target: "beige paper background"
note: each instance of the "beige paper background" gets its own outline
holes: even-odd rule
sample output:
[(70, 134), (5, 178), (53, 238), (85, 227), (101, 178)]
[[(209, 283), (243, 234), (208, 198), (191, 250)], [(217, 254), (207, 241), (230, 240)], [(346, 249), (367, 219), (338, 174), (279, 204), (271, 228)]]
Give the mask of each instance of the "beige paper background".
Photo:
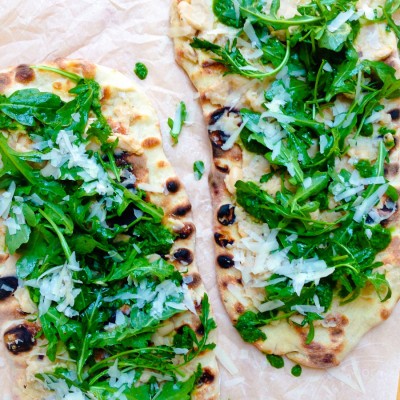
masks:
[[(210, 200), (206, 176), (199, 183), (193, 179), (192, 166), (194, 161), (203, 160), (209, 169), (211, 155), (205, 128), (194, 90), (183, 72), (174, 62), (172, 43), (168, 36), (169, 0), (21, 0), (0, 0), (0, 68), (23, 63), (34, 63), (58, 57), (79, 57), (117, 69), (139, 81), (131, 72), (136, 61), (142, 61), (149, 67), (149, 77), (140, 84), (157, 108), (164, 137), (164, 147), (179, 176), (185, 184), (192, 202), (198, 234), (197, 243), (197, 258), (202, 276), (211, 298), (219, 328), (219, 349), (231, 362), (223, 362), (228, 368), (221, 366), (221, 400), (304, 400), (395, 400), (396, 396), (400, 365), (400, 307), (396, 309), (393, 316), (383, 325), (370, 332), (340, 367), (325, 371), (304, 370), (300, 379), (290, 376), (290, 363), (286, 362), (285, 370), (275, 370), (268, 366), (264, 356), (251, 346), (242, 342), (226, 316), (217, 292), (213, 263), (213, 249), (211, 225)], [(174, 115), (176, 105), (181, 99), (186, 102), (190, 116), (190, 122), (183, 131), (178, 145), (172, 148), (166, 124), (167, 117)], [(0, 399), (10, 399), (4, 386), (9, 372), (0, 364)]]

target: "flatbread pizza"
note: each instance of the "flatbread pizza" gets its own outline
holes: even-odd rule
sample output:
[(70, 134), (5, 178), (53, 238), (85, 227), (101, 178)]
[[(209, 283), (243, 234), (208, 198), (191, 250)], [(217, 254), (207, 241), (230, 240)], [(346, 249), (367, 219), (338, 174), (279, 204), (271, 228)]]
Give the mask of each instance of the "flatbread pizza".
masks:
[(60, 59), (34, 67), (23, 65), (0, 72), (0, 244), (0, 359), (9, 375), (0, 379), (13, 388), (13, 399), (215, 399), (219, 397), (219, 374), (213, 351), (216, 327), (196, 264), (195, 251), (195, 228), (191, 219), (191, 206), (182, 184), (164, 154), (156, 113), (145, 96), (131, 80), (114, 70), (80, 60)]
[(220, 293), (228, 314), (244, 340), (255, 344), (276, 367), (282, 365), (279, 356), (285, 355), (296, 363), (315, 368), (328, 368), (339, 364), (369, 330), (389, 317), (400, 296), (400, 275), (398, 249), (400, 227), (398, 214), (400, 109), (399, 4), (393, 1), (327, 1), (173, 0), (170, 32), (175, 44), (176, 59), (186, 72), (199, 93), (213, 152), (213, 165), (210, 175), (214, 214), (215, 262)]

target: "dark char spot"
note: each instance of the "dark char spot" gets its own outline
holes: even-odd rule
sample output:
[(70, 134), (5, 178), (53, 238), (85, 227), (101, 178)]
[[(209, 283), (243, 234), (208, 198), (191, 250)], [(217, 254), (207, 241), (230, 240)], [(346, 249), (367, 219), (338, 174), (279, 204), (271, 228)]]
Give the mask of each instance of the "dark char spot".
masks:
[(205, 384), (210, 384), (214, 381), (215, 377), (213, 373), (207, 368), (206, 367), (203, 371), (203, 373), (200, 377), (197, 383), (198, 386), (201, 386)]
[(179, 206), (173, 211), (173, 215), (178, 216), (184, 216), (191, 210), (191, 206), (190, 204), (186, 204), (188, 205)]
[(193, 255), (191, 251), (185, 248), (181, 248), (177, 250), (176, 250), (173, 255), (175, 259), (182, 263), (182, 264), (187, 265), (191, 264), (193, 261)]
[(217, 262), (220, 267), (226, 269), (231, 267), (235, 264), (234, 263), (232, 256), (228, 255), (221, 255), (217, 257)]
[(18, 286), (18, 280), (16, 277), (10, 276), (8, 277), (4, 277), (0, 278), (0, 300), (6, 299), (14, 293)]
[(204, 328), (203, 324), (201, 324), (197, 327), (196, 332), (198, 335), (203, 336), (205, 331), (204, 332)]
[(201, 281), (201, 277), (200, 276), (198, 273), (193, 273), (192, 278), (193, 279), (192, 282), (188, 283), (188, 285), (191, 289), (196, 288), (200, 285)]
[(228, 245), (232, 245), (234, 242), (234, 240), (230, 238), (225, 236), (225, 235), (218, 232), (217, 231), (214, 235), (214, 239), (217, 245), (218, 245), (221, 247), (227, 247)]
[(185, 223), (183, 227), (178, 231), (175, 233), (177, 233), (179, 238), (181, 239), (185, 239), (189, 237), (194, 231), (194, 225), (190, 223)]
[(175, 178), (171, 178), (167, 180), (166, 185), (167, 190), (171, 193), (175, 193), (180, 189), (180, 185), (179, 180), (178, 180)]
[(228, 165), (219, 163), (220, 162), (214, 162), (215, 165), (218, 170), (223, 173), (229, 173), (230, 169)]
[(29, 65), (23, 64), (19, 65), (16, 69), (15, 80), (20, 83), (26, 84), (30, 82), (35, 78), (35, 74), (32, 68), (29, 67)]
[(390, 110), (389, 113), (391, 116), (392, 120), (398, 120), (400, 117), (400, 109), (392, 109), (394, 110)]
[(21, 324), (7, 331), (4, 335), (4, 341), (8, 350), (13, 353), (16, 354), (23, 352), (26, 352), (31, 350), (36, 342), (33, 334), (25, 325)]
[(217, 218), (220, 223), (225, 226), (232, 225), (235, 221), (235, 208), (233, 205), (229, 204), (225, 204), (220, 207), (217, 214)]
[(116, 216), (112, 218), (111, 218), (107, 221), (109, 225), (109, 226), (114, 227), (114, 225), (118, 225), (122, 226), (131, 224), (133, 222), (137, 219), (134, 213), (135, 208), (133, 204), (132, 203), (127, 206), (127, 207), (120, 216)]
[(218, 109), (211, 114), (209, 122), (209, 127), (208, 131), (209, 135), (212, 145), (219, 148), (227, 141), (231, 134), (230, 132), (225, 132), (221, 130), (214, 130), (211, 128), (219, 119), (224, 118), (229, 118), (238, 114), (239, 114), (237, 110), (226, 107)]

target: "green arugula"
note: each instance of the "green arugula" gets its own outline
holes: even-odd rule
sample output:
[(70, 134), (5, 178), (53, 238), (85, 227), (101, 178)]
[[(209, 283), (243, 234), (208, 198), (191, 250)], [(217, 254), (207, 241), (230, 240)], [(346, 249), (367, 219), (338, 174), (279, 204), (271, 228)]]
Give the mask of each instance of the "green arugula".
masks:
[(185, 348), (189, 350), (184, 356), (184, 365), (191, 361), (204, 351), (215, 349), (215, 343), (208, 343), (210, 333), (216, 328), (216, 324), (213, 318), (210, 317), (210, 306), (207, 294), (205, 294), (202, 300), (200, 317), (201, 327), (201, 339), (199, 340), (197, 335), (190, 327), (186, 326), (183, 329), (183, 333), (174, 335), (174, 346), (181, 348)]
[(290, 56), (290, 46), (287, 44), (285, 55), (282, 61), (277, 67), (270, 71), (261, 71), (248, 62), (237, 47), (236, 39), (231, 43), (228, 41), (224, 48), (205, 40), (194, 38), (191, 46), (195, 49), (210, 51), (220, 57), (212, 59), (226, 66), (227, 70), (225, 74), (230, 74), (234, 73), (242, 75), (248, 78), (262, 79), (276, 75), (286, 64)]

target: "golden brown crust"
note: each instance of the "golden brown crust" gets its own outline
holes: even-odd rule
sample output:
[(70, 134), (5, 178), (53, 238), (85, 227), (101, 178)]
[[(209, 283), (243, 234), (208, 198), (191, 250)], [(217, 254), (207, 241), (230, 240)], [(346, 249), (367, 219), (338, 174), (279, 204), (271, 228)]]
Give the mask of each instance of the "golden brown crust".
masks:
[[(113, 137), (119, 139), (119, 150), (117, 162), (130, 164), (137, 179), (135, 186), (149, 185), (148, 199), (163, 209), (165, 216), (163, 222), (177, 232), (178, 236), (167, 259), (186, 275), (194, 276), (190, 289), (196, 308), (200, 309), (201, 301), (204, 295), (204, 287), (197, 269), (195, 254), (195, 231), (190, 212), (191, 206), (182, 184), (172, 168), (163, 151), (161, 137), (156, 113), (144, 95), (138, 90), (133, 82), (118, 72), (83, 60), (59, 59), (46, 64), (90, 78), (96, 79), (103, 88), (102, 107), (103, 112), (113, 130)], [(21, 298), (11, 297), (5, 301), (0, 300), (1, 356), (4, 352), (10, 366), (15, 369), (16, 379), (19, 383), (19, 391), (14, 398), (39, 399), (45, 396), (38, 387), (33, 375), (26, 377), (26, 371), (36, 363), (32, 358), (38, 346), (31, 342), (33, 350), (27, 347), (25, 351), (14, 354), (5, 351), (5, 344), (13, 345), (14, 335), (32, 331), (33, 326), (28, 324), (25, 314), (21, 315), (20, 310), (25, 308), (20, 303)], [(34, 87), (47, 91), (54, 91), (63, 98), (69, 98), (68, 91), (73, 85), (70, 81), (52, 72), (31, 69), (24, 64), (15, 68), (11, 68), (0, 74), (0, 92), (9, 94), (17, 88)], [(219, 372), (213, 351), (207, 351), (187, 367), (188, 373), (197, 367), (198, 362), (202, 364), (204, 372), (191, 398), (201, 400), (219, 398)], [(183, 323), (196, 330), (199, 325), (199, 318), (188, 311), (171, 319), (174, 329), (178, 329)], [(0, 278), (8, 274), (15, 274), (15, 258), (0, 253)], [(46, 356), (40, 362), (46, 363)], [(213, 332), (210, 340), (215, 339)], [(152, 193), (152, 186), (157, 189)]]
[[(350, 304), (342, 306), (335, 302), (326, 318), (333, 325), (316, 323), (315, 340), (310, 345), (305, 344), (307, 330), (284, 321), (261, 328), (267, 334), (268, 340), (255, 342), (255, 346), (264, 352), (285, 355), (294, 361), (310, 367), (325, 368), (337, 365), (359, 341), (366, 332), (389, 316), (400, 296), (399, 249), (399, 215), (397, 211), (385, 223), (395, 230), (390, 247), (381, 255), (393, 293), (392, 298), (383, 304), (379, 301), (371, 285), (367, 285), (358, 299)], [(249, 81), (239, 75), (223, 75), (224, 67), (212, 60), (212, 56), (202, 51), (193, 49), (190, 44), (194, 36), (223, 45), (231, 29), (219, 23), (212, 13), (212, 0), (174, 0), (172, 5), (171, 26), (171, 35), (174, 40), (176, 59), (185, 71), (199, 93), (199, 97), (206, 123), (211, 127), (215, 121), (215, 116), (223, 110), (250, 108), (256, 111), (263, 110), (262, 105), (263, 99), (258, 98), (257, 93), (262, 93), (269, 85), (270, 81)], [(243, 311), (249, 309), (255, 310), (253, 298), (261, 293), (256, 290), (248, 291), (243, 283), (241, 272), (233, 266), (232, 258), (235, 247), (241, 238), (238, 227), (238, 221), (250, 221), (235, 203), (234, 183), (242, 177), (254, 156), (241, 147), (240, 142), (228, 151), (221, 150), (221, 133), (212, 128), (209, 132), (213, 153), (213, 162), (209, 178), (212, 198), (217, 279), (221, 297), (230, 318), (235, 323)], [(355, 47), (362, 56), (371, 57), (372, 48), (379, 48), (379, 52), (373, 55), (375, 60), (380, 59), (395, 67), (400, 75), (400, 63), (394, 35), (385, 31), (385, 26), (376, 24), (363, 28)], [(396, 131), (396, 147), (390, 152), (390, 162), (386, 167), (385, 175), (400, 192), (399, 171), (399, 148), (400, 123), (399, 100), (389, 102), (384, 106)], [(231, 224), (227, 224), (218, 217), (219, 210), (226, 205), (235, 206), (236, 220)], [(263, 173), (270, 172), (268, 164), (262, 160)], [(375, 46), (368, 47), (372, 39)], [(280, 3), (286, 6), (291, 2)], [(225, 33), (217, 35), (218, 30)]]

